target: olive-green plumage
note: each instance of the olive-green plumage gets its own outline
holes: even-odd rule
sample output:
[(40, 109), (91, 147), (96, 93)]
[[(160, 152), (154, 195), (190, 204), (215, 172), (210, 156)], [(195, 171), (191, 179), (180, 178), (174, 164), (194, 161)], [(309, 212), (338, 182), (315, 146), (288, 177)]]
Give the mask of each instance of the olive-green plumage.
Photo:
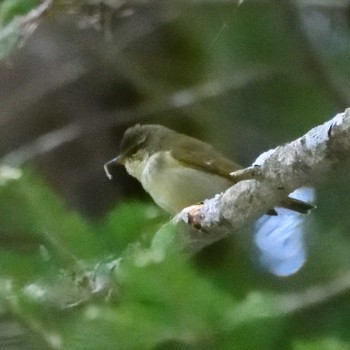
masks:
[[(156, 203), (171, 214), (175, 214), (185, 207), (202, 201), (224, 191), (235, 183), (230, 173), (242, 168), (214, 149), (211, 145), (186, 135), (178, 133), (168, 128), (158, 125), (142, 125), (138, 124), (126, 130), (121, 143), (120, 156), (113, 160), (125, 165), (129, 174), (137, 178)], [(306, 213), (314, 207), (308, 203), (288, 197), (280, 206), (302, 213)], [(108, 175), (109, 161), (105, 166)]]

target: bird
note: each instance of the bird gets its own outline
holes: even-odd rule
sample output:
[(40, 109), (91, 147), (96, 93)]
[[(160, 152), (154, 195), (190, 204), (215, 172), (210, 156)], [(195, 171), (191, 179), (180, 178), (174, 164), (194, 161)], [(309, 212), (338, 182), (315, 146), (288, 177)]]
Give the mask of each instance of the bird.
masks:
[[(175, 215), (184, 208), (202, 201), (226, 190), (237, 183), (237, 179), (229, 174), (243, 168), (240, 165), (226, 157), (209, 144), (193, 137), (180, 133), (161, 125), (143, 125), (137, 124), (126, 130), (122, 138), (119, 155), (105, 164), (104, 168), (107, 175), (111, 180), (110, 166), (117, 163), (125, 166), (127, 172), (138, 180), (149, 194), (157, 205), (170, 214)], [(314, 198), (310, 191), (305, 201), (302, 195), (288, 196), (277, 206), (282, 208), (283, 217), (287, 213), (284, 224), (278, 224), (283, 218), (273, 219), (274, 216), (280, 216), (277, 209), (272, 208), (260, 219), (260, 227), (256, 224), (255, 242), (263, 254), (260, 260), (272, 272), (278, 275), (288, 275), (299, 269), (305, 260), (305, 251), (302, 244), (303, 237), (300, 233), (303, 221), (302, 217), (315, 207), (311, 202)], [(269, 246), (276, 250), (286, 249), (286, 255), (290, 255), (288, 249), (298, 256), (290, 265), (291, 257), (287, 261), (288, 268), (285, 268), (286, 262), (281, 251), (277, 252), (277, 262), (270, 262), (275, 259), (276, 254), (269, 250)], [(293, 235), (293, 230), (288, 231), (288, 226), (299, 232)], [(278, 227), (283, 227), (282, 232), (278, 232)], [(285, 242), (290, 241), (290, 249)], [(271, 237), (270, 231), (275, 232)], [(279, 242), (278, 247), (275, 242)]]
[[(215, 150), (213, 146), (197, 139), (177, 132), (161, 125), (142, 125), (138, 124), (126, 130), (121, 142), (120, 155), (105, 164), (106, 176), (111, 177), (108, 167), (115, 162), (124, 165), (128, 173), (139, 181), (145, 190), (161, 208), (173, 215), (177, 213), (186, 207), (200, 202), (226, 190), (238, 181), (229, 174), (243, 168)], [(287, 197), (280, 206), (305, 214), (315, 207), (311, 204), (294, 198)]]

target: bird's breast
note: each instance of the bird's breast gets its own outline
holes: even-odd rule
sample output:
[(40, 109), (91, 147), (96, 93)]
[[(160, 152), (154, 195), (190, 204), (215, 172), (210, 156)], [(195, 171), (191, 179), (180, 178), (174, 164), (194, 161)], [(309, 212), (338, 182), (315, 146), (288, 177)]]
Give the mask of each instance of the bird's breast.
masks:
[(171, 156), (170, 152), (160, 152), (149, 157), (142, 174), (141, 181), (143, 186), (157, 204), (169, 213), (173, 214), (177, 213), (187, 206), (198, 203), (223, 191), (232, 186), (231, 182), (225, 178), (203, 171), (186, 166), (175, 159)]

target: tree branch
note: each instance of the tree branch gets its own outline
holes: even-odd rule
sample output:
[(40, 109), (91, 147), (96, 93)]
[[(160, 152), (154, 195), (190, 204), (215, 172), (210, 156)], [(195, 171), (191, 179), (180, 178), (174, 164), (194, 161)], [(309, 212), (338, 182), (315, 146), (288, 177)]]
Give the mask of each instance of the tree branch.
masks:
[[(350, 107), (343, 112), (337, 115), (328, 122), (314, 128), (298, 139), (287, 144), (268, 151), (259, 156), (253, 166), (232, 175), (242, 178), (250, 178), (239, 182), (223, 193), (217, 195), (213, 198), (205, 200), (203, 204), (186, 208), (173, 219), (179, 228), (179, 236), (180, 244), (187, 250), (193, 253), (214, 242), (224, 238), (254, 222), (260, 216), (277, 205), (297, 188), (308, 185), (313, 185), (340, 160), (350, 155)], [(254, 172), (254, 168), (260, 170)]]

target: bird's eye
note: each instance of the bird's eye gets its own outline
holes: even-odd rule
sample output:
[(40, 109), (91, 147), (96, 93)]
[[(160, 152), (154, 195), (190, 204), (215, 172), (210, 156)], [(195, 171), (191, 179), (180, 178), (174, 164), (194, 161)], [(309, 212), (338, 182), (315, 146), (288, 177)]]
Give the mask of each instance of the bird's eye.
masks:
[(135, 143), (129, 147), (125, 153), (128, 157), (134, 157), (138, 152), (142, 146), (145, 142), (146, 141), (146, 137), (143, 138), (139, 140)]
[(130, 147), (127, 152), (126, 152), (129, 157), (132, 157), (136, 155), (139, 149), (139, 145), (135, 145), (135, 146)]

